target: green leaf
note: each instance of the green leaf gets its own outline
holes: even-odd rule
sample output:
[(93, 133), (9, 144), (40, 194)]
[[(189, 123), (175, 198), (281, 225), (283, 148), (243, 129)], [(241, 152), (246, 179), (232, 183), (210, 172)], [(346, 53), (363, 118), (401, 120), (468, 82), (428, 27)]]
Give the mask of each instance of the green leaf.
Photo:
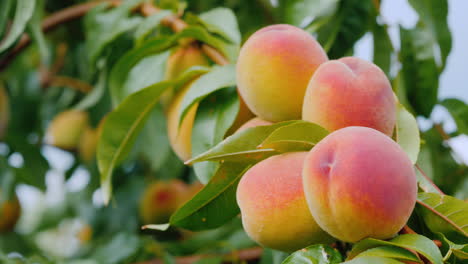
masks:
[(6, 28), (7, 30), (7, 24), (9, 17), (10, 10), (13, 6), (13, 1), (11, 0), (4, 0), (0, 2), (0, 40), (2, 40), (4, 38), (3, 33), (4, 35)]
[(240, 165), (236, 163), (229, 162), (225, 162), (221, 164), (216, 173), (206, 186), (189, 201), (180, 207), (170, 218), (170, 224), (176, 226), (195, 231), (210, 229), (220, 227), (239, 213), (239, 209), (236, 200), (236, 192), (237, 186), (242, 176), (250, 166), (248, 165)]
[[(218, 143), (222, 141), (226, 132), (231, 126), (235, 119), (239, 108), (239, 100), (235, 89), (224, 89), (217, 92), (203, 100), (198, 107), (196, 116), (192, 130), (192, 155), (197, 155), (206, 151)], [(207, 161), (194, 164), (194, 170), (199, 180), (203, 183), (208, 182), (215, 172), (218, 166), (215, 162)]]
[[(419, 187), (420, 188), (425, 192), (433, 193), (442, 194), (441, 190), (435, 185), (432, 181), (419, 166), (420, 165), (416, 164), (416, 174)], [(424, 154), (424, 152), (420, 153), (423, 154)]]
[(448, 0), (409, 0), (409, 2), (418, 14), (420, 18), (420, 20), (425, 26), (431, 34), (432, 43), (437, 43), (440, 50), (442, 65), (443, 63), (442, 70), (445, 65), (447, 57), (451, 50), (452, 42), (451, 34), (448, 25)]
[(313, 245), (303, 249), (297, 251), (292, 254), (281, 263), (284, 264), (320, 264), (324, 263), (335, 264), (342, 263), (342, 257), (340, 253), (335, 249), (334, 249), (329, 246), (325, 245), (321, 245)]
[(340, 2), (337, 12), (333, 15), (332, 19), (318, 30), (318, 40), (322, 45), (329, 55), (330, 59), (337, 59), (344, 56), (352, 51), (354, 45), (371, 27), (371, 22), (374, 17), (374, 8), (371, 0), (349, 0), (345, 1), (340, 1)]
[(329, 134), (327, 130), (316, 124), (305, 121), (297, 121), (297, 122), (281, 127), (277, 129), (268, 136), (259, 146), (260, 148), (273, 149), (279, 152), (306, 151), (310, 150), (312, 147)]
[(35, 11), (32, 16), (28, 23), (27, 28), (31, 35), (32, 40), (37, 44), (41, 58), (43, 64), (48, 65), (50, 58), (50, 54), (43, 31), (42, 32), (41, 21), (43, 17), (44, 9), (44, 0), (38, 0), (36, 3)]
[(413, 115), (406, 110), (403, 105), (399, 104), (397, 106), (397, 117), (396, 128), (395, 133), (396, 141), (402, 148), (407, 154), (414, 165), (417, 161), (420, 148), (420, 141), (419, 128), (416, 120)]
[(418, 207), (423, 217), (426, 224), (432, 232), (439, 232), (445, 235), (449, 235), (453, 233), (457, 233), (460, 234), (466, 238), (468, 238), (468, 203), (450, 196), (431, 193), (419, 193), (417, 202), (419, 206)]
[(119, 91), (119, 93), (114, 95), (119, 99), (120, 103), (125, 97), (146, 87), (153, 84), (163, 81), (165, 73), (166, 68), (166, 64), (169, 56), (169, 51), (165, 51), (160, 53), (146, 57), (140, 61), (132, 68), (128, 74), (125, 82)]
[(439, 233), (437, 234), (441, 241), (447, 244), (448, 246), (448, 251), (444, 260), (447, 258), (447, 254), (449, 257), (451, 253), (452, 254), (457, 258), (461, 260), (468, 260), (468, 244), (461, 245), (453, 242), (446, 238), (443, 234)]
[(345, 263), (352, 264), (402, 264), (402, 262), (389, 258), (378, 257), (372, 256), (366, 256), (362, 257), (359, 257), (349, 261), (343, 262), (343, 264)]
[(357, 258), (367, 256), (380, 257), (389, 258), (401, 261), (408, 261), (417, 262), (421, 263), (419, 258), (414, 254), (407, 250), (399, 247), (391, 246), (379, 246), (381, 247), (377, 247), (369, 249), (361, 253), (357, 256)]
[(389, 78), (390, 72), (392, 57), (394, 50), (390, 37), (387, 30), (387, 25), (381, 25), (375, 22), (372, 29), (373, 37), (373, 61)]
[(431, 37), (427, 30), (418, 25), (416, 28), (409, 30), (400, 27), (400, 35), (401, 43), (400, 60), (402, 63), (402, 70), (405, 88), (407, 93), (406, 97), (416, 113), (428, 117), (437, 102), (438, 88), (438, 80), (439, 74), (435, 60), (433, 45), (431, 42)]
[(172, 12), (168, 10), (160, 10), (160, 11), (150, 16), (145, 18), (138, 26), (135, 31), (134, 36), (136, 44), (136, 46), (140, 46), (143, 42), (146, 36), (148, 36), (160, 23), (164, 18), (172, 14)]
[[(225, 88), (236, 85), (235, 69), (235, 65), (230, 64), (224, 66), (216, 67), (208, 73), (204, 74), (192, 83), (187, 93), (184, 97), (182, 101), (180, 109), (179, 120), (183, 120), (185, 116), (191, 107), (198, 102), (210, 94), (220, 89)], [(180, 124), (183, 122), (179, 122)]]
[(241, 34), (239, 30), (236, 17), (234, 13), (230, 9), (226, 8), (219, 7), (200, 14), (198, 19), (210, 32), (218, 34), (227, 40), (235, 44), (240, 45), (241, 41)]
[(177, 41), (182, 38), (194, 38), (224, 51), (224, 42), (210, 35), (206, 30), (201, 27), (195, 26), (191, 26), (178, 33), (167, 37), (157, 37), (144, 42), (144, 43), (128, 52), (119, 59), (112, 69), (109, 78), (109, 87), (111, 94), (113, 103), (115, 104), (119, 103), (119, 99), (124, 97), (123, 87), (132, 68), (145, 58), (165, 51), (178, 44)]
[(321, 17), (333, 14), (338, 6), (338, 0), (297, 0), (280, 0), (278, 10), (280, 10), (283, 23), (291, 24), (297, 26), (303, 27), (305, 21), (314, 19), (318, 17)]
[(126, 82), (128, 75), (132, 68), (140, 62), (144, 58), (164, 51), (170, 48), (176, 44), (176, 39), (173, 37), (165, 37), (163, 38), (157, 38), (147, 41), (139, 47), (132, 50), (128, 52), (119, 59), (112, 69), (109, 78), (109, 87), (114, 104), (118, 103), (122, 99), (125, 97), (124, 93), (122, 92), (123, 86)]
[(107, 77), (107, 71), (104, 70), (99, 73), (99, 75), (98, 79), (92, 90), (76, 104), (73, 108), (77, 110), (85, 110), (90, 108), (96, 105), (104, 95), (105, 93)]
[(105, 203), (108, 203), (112, 193), (112, 171), (126, 156), (129, 152), (149, 115), (158, 102), (161, 94), (174, 83), (170, 82), (162, 82), (150, 86), (140, 91), (129, 96), (113, 111), (109, 113), (104, 123), (102, 133), (99, 140), (97, 151), (97, 157), (99, 169), (101, 176), (101, 183)]
[(88, 58), (91, 64), (94, 64), (96, 60), (105, 47), (107, 45), (113, 41), (119, 36), (137, 26), (142, 21), (142, 17), (130, 17), (131, 11), (134, 7), (144, 0), (129, 0), (124, 2), (117, 7), (110, 9), (107, 7), (110, 5), (105, 3), (97, 6), (87, 13), (84, 20), (86, 32), (86, 46), (88, 54)]
[[(371, 238), (365, 239), (355, 244), (348, 256), (348, 259), (356, 258), (361, 253), (369, 249), (378, 247), (383, 246), (393, 246), (411, 250), (416, 252), (422, 255), (429, 260), (432, 264), (443, 264), (442, 257), (440, 251), (433, 241), (428, 238), (421, 235), (413, 234), (404, 234), (396, 237), (388, 241), (385, 241)], [(361, 263), (359, 262), (352, 262), (355, 263)]]
[(458, 99), (454, 98), (444, 99), (440, 104), (443, 106), (449, 111), (455, 122), (457, 126), (458, 132), (459, 133), (468, 135), (468, 105), (464, 102)]
[(274, 149), (258, 149), (258, 146), (275, 130), (280, 127), (294, 123), (299, 121), (286, 121), (267, 126), (262, 126), (250, 128), (230, 136), (211, 149), (197, 156), (186, 162), (186, 164), (192, 164), (198, 162), (210, 160), (216, 160), (236, 162), (255, 162), (275, 154), (278, 154)]
[(14, 17), (9, 31), (7, 35), (0, 43), (0, 54), (14, 44), (15, 42), (21, 35), (24, 31), (28, 22), (32, 18), (35, 7), (36, 0), (16, 0), (16, 8)]

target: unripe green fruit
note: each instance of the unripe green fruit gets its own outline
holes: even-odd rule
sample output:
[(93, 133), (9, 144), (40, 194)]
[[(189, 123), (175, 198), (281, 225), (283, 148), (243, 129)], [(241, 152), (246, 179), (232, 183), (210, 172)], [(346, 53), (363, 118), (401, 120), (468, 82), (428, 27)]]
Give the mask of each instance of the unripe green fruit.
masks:
[(46, 143), (60, 148), (69, 150), (77, 148), (82, 134), (89, 125), (89, 120), (88, 113), (83, 111), (73, 110), (69, 110), (61, 113), (56, 116), (51, 122), (47, 130), (45, 140)]
[(328, 243), (334, 240), (316, 224), (308, 208), (304, 194), (302, 180), (302, 168), (307, 152), (292, 152), (271, 157), (256, 164), (245, 173), (239, 183), (237, 190), (237, 201), (241, 211), (243, 226), (248, 235), (258, 243), (266, 247), (288, 252), (294, 251), (315, 243)]
[(186, 199), (188, 187), (185, 183), (179, 180), (171, 180), (169, 181), (157, 181), (149, 186), (145, 191), (140, 202), (140, 214), (143, 224), (163, 224), (168, 222), (170, 217)]
[(345, 242), (356, 242), (365, 238), (387, 239), (393, 237), (406, 223), (414, 209), (417, 193), (417, 182), (412, 163), (407, 155), (396, 142), (384, 134), (374, 129), (365, 127), (347, 127), (333, 132), (323, 139), (308, 153), (304, 163), (303, 176), (305, 194), (310, 211), (319, 225), (331, 235)]

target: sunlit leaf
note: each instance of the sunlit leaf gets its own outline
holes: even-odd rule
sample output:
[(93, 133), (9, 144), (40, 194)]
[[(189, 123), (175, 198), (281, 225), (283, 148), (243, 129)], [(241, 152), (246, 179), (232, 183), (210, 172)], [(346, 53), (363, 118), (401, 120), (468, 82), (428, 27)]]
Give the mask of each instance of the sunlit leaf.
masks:
[(32, 18), (35, 8), (36, 0), (16, 0), (16, 8), (13, 20), (9, 31), (6, 37), (0, 43), (0, 54), (14, 44), (15, 42), (21, 35), (24, 31), (28, 22)]
[[(422, 255), (428, 259), (431, 263), (438, 264), (443, 264), (442, 256), (440, 251), (433, 241), (428, 238), (421, 235), (413, 234), (404, 234), (396, 237), (388, 241), (380, 240), (371, 238), (365, 239), (359, 242), (354, 245), (352, 250), (348, 255), (348, 259), (358, 258), (359, 254), (369, 249), (384, 246), (393, 246), (411, 250), (416, 252)], [(349, 262), (352, 263), (361, 263), (357, 261), (355, 262)]]
[(220, 166), (215, 174), (204, 188), (199, 192), (189, 201), (180, 208), (171, 216), (170, 223), (172, 225), (195, 231), (215, 228), (221, 226), (234, 217), (240, 212), (236, 200), (236, 192), (237, 186), (243, 174), (249, 167), (249, 165), (241, 165), (229, 162), (223, 162)]
[(284, 264), (320, 264), (324, 263), (335, 264), (342, 263), (342, 257), (340, 253), (335, 249), (331, 248), (330, 246), (317, 244), (318, 245), (313, 245), (303, 249), (297, 251), (292, 254), (281, 263)]
[(419, 193), (417, 202), (426, 224), (434, 232), (439, 232), (445, 235), (449, 235), (455, 232), (467, 238), (468, 238), (468, 203), (450, 196), (431, 193)]
[(395, 133), (396, 141), (408, 155), (408, 156), (414, 165), (417, 161), (420, 148), (420, 141), (419, 128), (416, 119), (400, 104), (398, 104), (397, 109), (397, 117), (396, 128)]

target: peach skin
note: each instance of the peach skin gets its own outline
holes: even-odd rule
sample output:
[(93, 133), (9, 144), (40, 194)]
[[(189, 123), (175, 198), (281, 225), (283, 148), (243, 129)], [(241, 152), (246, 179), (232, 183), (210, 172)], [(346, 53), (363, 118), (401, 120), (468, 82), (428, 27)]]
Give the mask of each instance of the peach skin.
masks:
[(393, 237), (406, 223), (414, 209), (417, 193), (417, 182), (412, 163), (400, 146), (390, 138), (377, 130), (365, 127), (347, 127), (333, 132), (321, 141), (308, 153), (304, 163), (303, 176), (304, 191), (310, 211), (320, 227), (333, 236), (345, 242), (356, 242), (365, 238), (387, 239)]
[(299, 28), (289, 25), (281, 24), (269, 26), (259, 30), (252, 35), (241, 48), (236, 68), (238, 89), (242, 97), (253, 113), (263, 119), (273, 122), (300, 119), (304, 94), (311, 77), (320, 64), (329, 59), (320, 45), (309, 33)]
[(240, 181), (237, 190), (237, 201), (241, 211), (243, 226), (248, 235), (258, 243), (264, 246), (283, 251), (291, 252), (315, 243), (324, 243), (333, 242), (332, 238), (317, 225), (308, 209), (303, 190), (302, 181), (302, 168), (307, 152), (291, 152), (271, 157), (258, 163), (248, 170)]
[(305, 94), (302, 113), (302, 119), (308, 121), (318, 124), (330, 131), (332, 131), (349, 126), (364, 126), (376, 129), (390, 136), (392, 135), (396, 120), (396, 101), (389, 81), (381, 69), (372, 63), (358, 58), (351, 57), (347, 57), (336, 60), (329, 61), (321, 65), (314, 74), (309, 83)]

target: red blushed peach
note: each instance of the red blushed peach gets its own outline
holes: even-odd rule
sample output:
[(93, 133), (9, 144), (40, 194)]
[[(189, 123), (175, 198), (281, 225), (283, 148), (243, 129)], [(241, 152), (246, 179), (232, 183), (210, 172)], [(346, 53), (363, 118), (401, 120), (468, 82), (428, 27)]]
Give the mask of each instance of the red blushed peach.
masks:
[(299, 28), (288, 25), (272, 25), (255, 32), (246, 42), (241, 49), (237, 64), (237, 82), (239, 92), (252, 112), (263, 119), (274, 122), (287, 120), (300, 119), (303, 99), (308, 82), (319, 65), (328, 60), (327, 55), (317, 41), (308, 33)]
[(245, 173), (237, 188), (237, 201), (241, 211), (243, 226), (248, 235), (261, 245), (275, 249), (290, 252), (302, 248), (314, 243), (327, 243), (334, 240), (316, 224), (308, 209), (304, 194), (302, 183), (302, 168), (307, 152), (292, 152), (271, 157), (256, 164)]
[(302, 118), (307, 121), (319, 124), (328, 130), (332, 131), (349, 126), (364, 126), (376, 129), (390, 136), (392, 135), (396, 120), (396, 103), (390, 82), (382, 70), (372, 63), (358, 58), (350, 57), (329, 61), (321, 65), (314, 74), (309, 83), (305, 94), (302, 113)]
[(368, 237), (380, 239), (388, 239), (395, 235), (406, 223), (414, 208), (417, 194), (417, 182), (412, 163), (404, 151), (390, 138), (377, 130), (365, 127), (348, 127), (333, 132), (317, 144), (308, 154), (305, 160), (303, 172), (303, 180), (305, 196), (311, 212), (320, 227), (336, 238), (348, 242), (355, 242)]

